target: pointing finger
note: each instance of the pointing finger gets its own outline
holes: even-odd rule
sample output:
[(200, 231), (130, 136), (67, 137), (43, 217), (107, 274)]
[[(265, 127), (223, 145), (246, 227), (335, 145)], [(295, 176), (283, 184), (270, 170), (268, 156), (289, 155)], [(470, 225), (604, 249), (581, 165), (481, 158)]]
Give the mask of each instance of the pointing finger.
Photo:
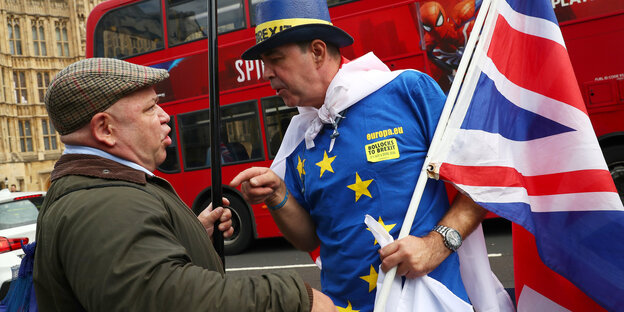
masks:
[(235, 177), (232, 180), (229, 184), (230, 186), (235, 187), (239, 186), (240, 184), (264, 173), (268, 170), (270, 169), (267, 168), (257, 167), (253, 167), (245, 170), (241, 172)]

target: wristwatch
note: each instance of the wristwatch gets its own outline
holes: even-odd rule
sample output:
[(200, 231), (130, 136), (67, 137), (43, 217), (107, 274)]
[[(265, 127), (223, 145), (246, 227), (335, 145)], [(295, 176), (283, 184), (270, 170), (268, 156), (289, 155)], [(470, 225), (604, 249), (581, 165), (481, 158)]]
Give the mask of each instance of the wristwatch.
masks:
[(461, 246), (462, 242), (462, 238), (459, 232), (452, 228), (441, 225), (436, 225), (432, 230), (442, 235), (445, 246), (454, 252)]

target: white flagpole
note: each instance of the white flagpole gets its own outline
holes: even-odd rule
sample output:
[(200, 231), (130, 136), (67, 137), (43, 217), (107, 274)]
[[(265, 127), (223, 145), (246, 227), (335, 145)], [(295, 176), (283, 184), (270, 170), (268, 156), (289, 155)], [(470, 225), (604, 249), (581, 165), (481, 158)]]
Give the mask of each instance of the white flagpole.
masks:
[[(420, 174), (405, 217), (398, 239), (406, 237), (410, 232), (427, 180), (427, 169), (429, 166), (431, 152), (436, 150), (448, 121), (459, 90), (464, 78), (468, 66), (474, 52), (477, 39), (483, 28), (485, 18), (490, 8), (491, 2), (497, 0), (484, 0), (478, 14), (458, 68), (457, 72), (450, 90), (433, 137), (431, 145), (420, 172)], [(379, 295), (375, 303), (374, 312), (384, 312), (392, 283), (396, 275), (397, 268), (395, 267), (386, 273)]]

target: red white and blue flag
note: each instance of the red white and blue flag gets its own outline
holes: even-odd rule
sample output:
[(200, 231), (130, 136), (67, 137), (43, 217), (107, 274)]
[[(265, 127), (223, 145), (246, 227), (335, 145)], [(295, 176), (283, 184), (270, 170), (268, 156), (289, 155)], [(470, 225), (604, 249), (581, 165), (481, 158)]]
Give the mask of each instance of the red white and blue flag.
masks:
[(624, 210), (591, 125), (550, 0), (507, 0), (493, 2), (465, 79), (438, 149), (430, 154), (430, 161), (438, 164), (435, 170), (441, 179), (451, 182), (485, 208), (522, 226), (535, 236), (537, 249), (542, 260), (548, 267), (566, 278), (607, 310), (618, 310), (624, 306)]

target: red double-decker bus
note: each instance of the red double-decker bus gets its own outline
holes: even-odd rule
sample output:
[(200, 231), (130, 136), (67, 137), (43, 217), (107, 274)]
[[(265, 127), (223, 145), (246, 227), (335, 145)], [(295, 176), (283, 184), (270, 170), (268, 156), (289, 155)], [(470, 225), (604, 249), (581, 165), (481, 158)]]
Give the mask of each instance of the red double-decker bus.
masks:
[[(170, 114), (173, 144), (169, 147), (166, 161), (159, 167), (157, 173), (171, 182), (183, 200), (197, 213), (209, 203), (211, 197), (210, 168), (207, 37), (208, 14), (206, 0), (112, 0), (100, 4), (90, 13), (87, 25), (87, 57), (111, 57), (169, 70), (170, 78), (156, 86), (164, 110)], [(431, 1), (409, 0), (327, 0), (333, 23), (353, 36), (356, 43), (340, 50), (346, 58), (354, 58), (372, 51), (392, 69), (414, 68), (430, 74), (447, 90), (458, 63), (481, 0), (445, 0)], [(297, 110), (285, 106), (282, 101), (262, 78), (263, 64), (259, 61), (246, 61), (239, 58), (243, 51), (254, 44), (254, 6), (261, 0), (218, 0), (218, 63), (221, 112), (221, 149), (223, 182), (227, 184), (237, 173), (251, 166), (269, 166), (276, 153), (288, 123)], [(576, 73), (612, 172), (621, 193), (624, 174), (624, 59), (616, 54), (624, 49), (624, 5), (607, 0), (597, 0), (590, 2), (553, 0), (553, 7), (567, 10), (568, 19), (562, 26), (575, 67)], [(233, 238), (225, 242), (226, 253), (233, 254), (244, 250), (254, 238), (281, 236), (265, 205), (248, 205), (237, 190), (224, 186), (223, 193), (231, 201), (236, 232)], [(579, 17), (572, 13), (583, 5), (603, 8)], [(587, 38), (590, 34), (599, 35), (597, 39)], [(593, 62), (603, 65), (597, 68)]]
[(582, 93), (592, 124), (620, 197), (624, 204), (624, 58), (621, 53), (624, 49), (624, 1), (600, 0), (589, 1), (551, 0), (559, 23), (580, 89)]

